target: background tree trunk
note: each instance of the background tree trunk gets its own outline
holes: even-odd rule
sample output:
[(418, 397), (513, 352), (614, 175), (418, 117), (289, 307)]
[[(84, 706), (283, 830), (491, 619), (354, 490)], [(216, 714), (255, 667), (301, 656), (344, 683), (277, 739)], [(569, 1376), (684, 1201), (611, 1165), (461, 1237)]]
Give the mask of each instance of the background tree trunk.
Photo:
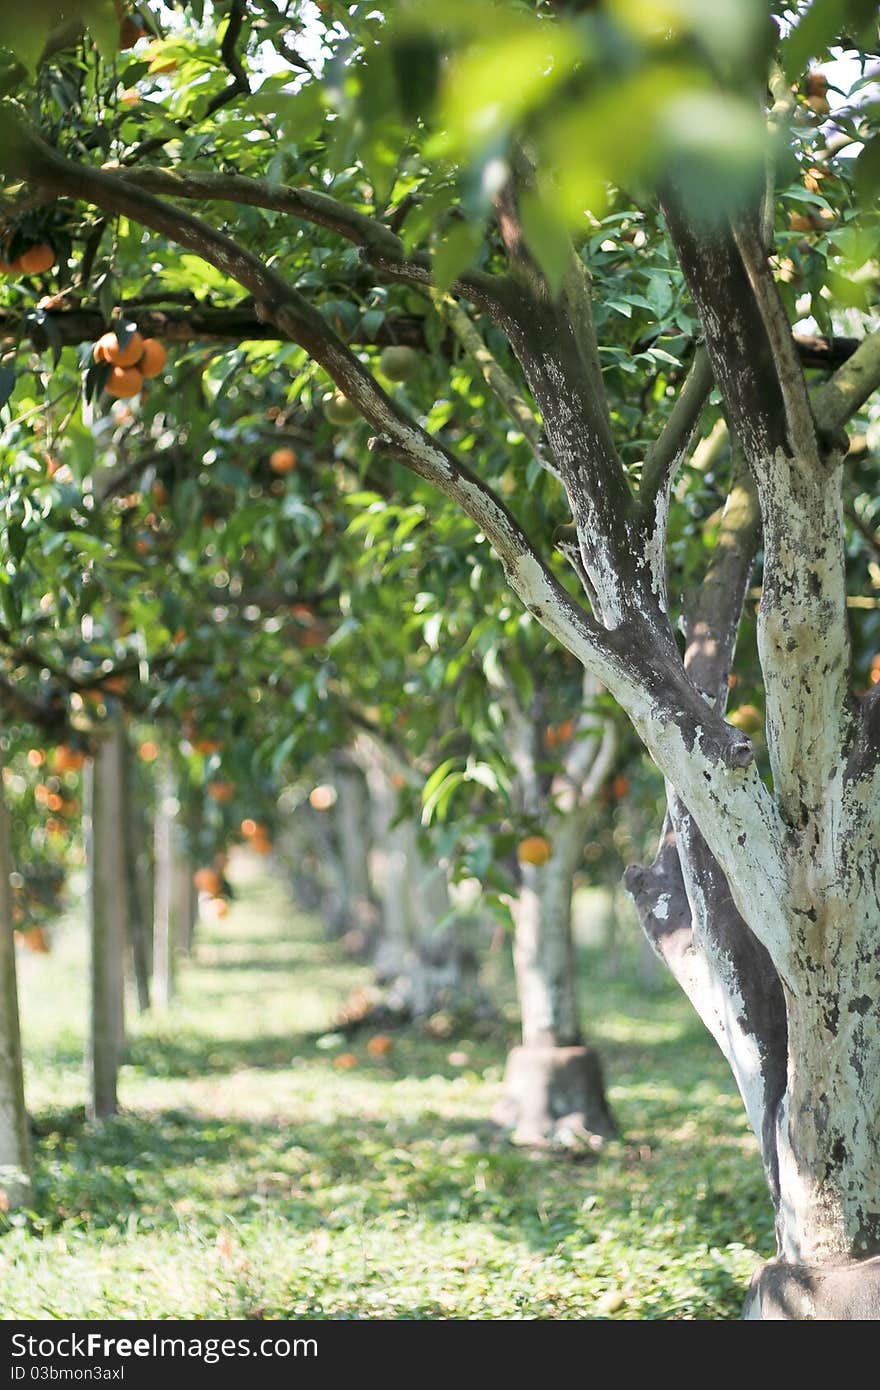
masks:
[(93, 1118), (102, 1118), (117, 1111), (117, 1074), (124, 1046), (124, 969), (127, 885), (122, 797), (124, 738), (121, 727), (115, 724), (100, 740), (86, 771), (87, 829), (91, 939), (91, 1020), (88, 1063), (90, 1087), (89, 1111)]
[[(378, 914), (371, 889), (369, 864), (370, 852), (369, 817), (369, 800), (363, 775), (358, 768), (343, 765), (338, 766), (335, 778), (338, 790), (338, 798), (334, 809), (345, 894), (344, 913), (347, 931), (360, 938), (360, 950), (366, 949), (374, 940), (378, 923)], [(358, 944), (353, 936), (351, 945)]]
[(150, 881), (146, 823), (139, 797), (136, 794), (132, 751), (126, 740), (123, 768), (123, 800), (128, 912), (128, 931), (134, 984), (139, 1011), (144, 1012), (150, 1008), (150, 975), (152, 959), (152, 896), (147, 887)]
[(174, 925), (179, 891), (176, 887), (179, 874), (177, 837), (179, 809), (173, 777), (166, 768), (160, 776), (155, 812), (154, 833), (154, 856), (155, 870), (153, 938), (153, 993), (155, 1001), (160, 1007), (168, 1007), (174, 997), (176, 945)]
[(553, 853), (545, 866), (523, 864), (520, 894), (514, 909), (514, 963), (522, 1027), (522, 1044), (510, 1052), (505, 1073), (504, 1098), (496, 1114), (521, 1142), (540, 1143), (558, 1136), (588, 1132), (607, 1136), (616, 1130), (606, 1099), (599, 1060), (594, 1051), (584, 1046), (579, 1018), (572, 920), (573, 879), (580, 862), (589, 818), (589, 807), (578, 806), (567, 815), (552, 816), (546, 829)]
[(576, 967), (572, 929), (573, 880), (580, 865), (594, 796), (611, 768), (616, 742), (613, 726), (592, 714), (591, 705), (597, 691), (595, 680), (586, 675), (582, 688), (582, 704), (573, 738), (552, 781), (542, 773), (545, 726), (540, 714), (542, 700), (536, 696), (532, 710), (523, 710), (513, 685), (502, 687), (521, 810), (542, 825), (552, 853), (545, 865), (520, 864), (520, 893), (514, 909), (514, 965), (522, 1026), (522, 1044), (509, 1053), (505, 1072), (504, 1095), (495, 1117), (523, 1142), (541, 1143), (587, 1132), (606, 1136), (617, 1129), (606, 1100), (598, 1055), (583, 1043), (578, 1012)]
[(6, 1210), (13, 1210), (27, 1203), (30, 1192), (30, 1151), (27, 1113), (25, 1105), (15, 952), (10, 882), (11, 862), (8, 812), (3, 792), (2, 771), (0, 766), (0, 1195)]

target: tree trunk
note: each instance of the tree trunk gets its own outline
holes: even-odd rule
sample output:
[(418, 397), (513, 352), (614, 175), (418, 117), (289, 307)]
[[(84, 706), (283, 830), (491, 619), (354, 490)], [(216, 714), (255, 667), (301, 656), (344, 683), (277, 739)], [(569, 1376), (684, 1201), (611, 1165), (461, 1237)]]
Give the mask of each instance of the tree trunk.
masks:
[(11, 863), (8, 814), (0, 769), (0, 1201), (4, 1210), (11, 1211), (26, 1204), (30, 1194), (30, 1151), (27, 1113), (25, 1103), (10, 881)]
[(153, 993), (155, 1001), (160, 1007), (167, 1007), (174, 997), (176, 953), (175, 928), (178, 869), (177, 838), (179, 806), (173, 778), (166, 771), (160, 779), (159, 790), (156, 803), (154, 830), (154, 862), (155, 866), (153, 940)]
[(365, 950), (374, 941), (378, 924), (378, 915), (371, 889), (369, 863), (370, 838), (369, 833), (369, 804), (363, 774), (353, 767), (339, 766), (336, 775), (338, 793), (335, 814), (345, 896), (344, 914), (347, 933), (353, 934), (349, 943), (353, 949)]
[(152, 943), (151, 937), (152, 895), (145, 892), (149, 877), (149, 855), (146, 843), (144, 819), (139, 799), (135, 792), (133, 763), (131, 750), (126, 742), (123, 774), (124, 778), (124, 795), (123, 800), (128, 912), (128, 930), (132, 969), (139, 1012), (146, 1012), (150, 1007), (150, 978)]
[(583, 1044), (576, 994), (577, 987), (572, 926), (573, 879), (580, 862), (589, 815), (588, 808), (579, 807), (568, 814), (553, 817), (546, 830), (553, 852), (545, 866), (523, 864), (521, 890), (514, 912), (514, 963), (522, 1026), (522, 1044), (510, 1052), (505, 1073), (504, 1097), (495, 1116), (523, 1143), (542, 1143), (557, 1137), (586, 1132), (610, 1136), (616, 1128), (606, 1101), (599, 1059), (593, 1050)]
[(86, 772), (87, 830), (91, 940), (91, 1019), (88, 1064), (90, 1084), (89, 1114), (96, 1119), (117, 1112), (117, 1074), (124, 1046), (124, 970), (127, 886), (122, 797), (124, 738), (121, 727), (115, 724), (101, 739)]

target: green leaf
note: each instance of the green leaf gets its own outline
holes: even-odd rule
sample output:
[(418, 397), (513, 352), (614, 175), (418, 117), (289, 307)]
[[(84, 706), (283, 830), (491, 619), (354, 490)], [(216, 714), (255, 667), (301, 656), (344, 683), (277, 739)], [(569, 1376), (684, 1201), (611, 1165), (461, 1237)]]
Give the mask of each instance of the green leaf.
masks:
[(448, 290), (462, 271), (471, 264), (482, 241), (482, 230), (469, 222), (463, 222), (452, 225), (433, 254), (433, 277), (435, 286), (441, 290)]
[(520, 214), (523, 231), (529, 249), (546, 277), (551, 293), (555, 296), (560, 290), (571, 260), (571, 244), (565, 225), (545, 200), (529, 192), (521, 197)]

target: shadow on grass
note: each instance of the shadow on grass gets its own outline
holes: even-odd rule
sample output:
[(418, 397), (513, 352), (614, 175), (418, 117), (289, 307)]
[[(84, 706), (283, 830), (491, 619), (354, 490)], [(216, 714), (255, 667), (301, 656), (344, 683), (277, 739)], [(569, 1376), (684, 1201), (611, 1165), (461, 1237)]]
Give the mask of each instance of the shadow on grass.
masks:
[[(741, 1151), (725, 1137), (709, 1136), (701, 1159), (694, 1159), (692, 1136), (668, 1136), (654, 1149), (613, 1142), (597, 1160), (582, 1163), (512, 1147), (480, 1115), (451, 1118), (428, 1112), (387, 1121), (334, 1113), (325, 1121), (241, 1121), (172, 1110), (146, 1115), (129, 1111), (98, 1124), (87, 1122), (79, 1110), (46, 1113), (37, 1123), (35, 1228), (125, 1232), (133, 1219), (140, 1229), (175, 1235), (183, 1221), (209, 1234), (227, 1219), (244, 1225), (266, 1214), (297, 1231), (347, 1231), (354, 1225), (399, 1218), (444, 1226), (477, 1223), (500, 1239), (526, 1243), (540, 1257), (576, 1251), (601, 1239), (603, 1227), (610, 1226), (634, 1242), (653, 1242), (652, 1223), (675, 1232), (676, 1250), (770, 1239), (769, 1206), (757, 1163), (744, 1183)], [(704, 1272), (716, 1301), (724, 1271), (711, 1266)], [(602, 1202), (594, 1209), (583, 1199), (599, 1182)], [(743, 1292), (732, 1278), (729, 1292), (735, 1303)]]

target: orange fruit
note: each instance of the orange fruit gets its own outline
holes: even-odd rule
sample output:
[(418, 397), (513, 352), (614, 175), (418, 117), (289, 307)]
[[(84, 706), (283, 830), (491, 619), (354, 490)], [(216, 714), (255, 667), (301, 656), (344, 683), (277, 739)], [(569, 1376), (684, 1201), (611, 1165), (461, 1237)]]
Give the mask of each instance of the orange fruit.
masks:
[(27, 274), (40, 274), (50, 270), (55, 263), (55, 252), (48, 243), (39, 243), (27, 249), (18, 257), (17, 266)]
[(158, 758), (160, 750), (156, 742), (150, 740), (146, 740), (140, 744), (138, 752), (141, 760), (148, 763), (152, 763)]
[(103, 351), (103, 359), (117, 367), (127, 368), (134, 367), (140, 360), (143, 354), (144, 346), (144, 340), (138, 332), (133, 333), (124, 347), (120, 346), (119, 340), (115, 332), (110, 331), (102, 335), (95, 346)]
[(157, 478), (153, 483), (151, 489), (151, 495), (158, 506), (166, 506), (170, 500), (170, 494), (164, 483)]
[(194, 743), (195, 750), (207, 756), (219, 752), (222, 747), (222, 743), (219, 739), (213, 738), (202, 738)]
[(521, 863), (539, 866), (547, 862), (552, 855), (552, 848), (549, 842), (544, 836), (534, 835), (523, 839), (517, 846), (517, 857)]
[(48, 954), (50, 950), (48, 939), (45, 932), (42, 927), (36, 926), (23, 931), (21, 935), (25, 944), (31, 951), (41, 954)]
[(618, 775), (613, 779), (611, 788), (613, 796), (617, 799), (622, 799), (627, 795), (629, 788), (629, 781), (624, 775)]
[(269, 465), (273, 472), (280, 474), (287, 474), (295, 469), (297, 461), (297, 455), (293, 449), (284, 447), (274, 450), (270, 456)]
[(203, 906), (202, 910), (204, 915), (210, 918), (217, 919), (223, 918), (228, 915), (229, 905), (225, 898), (217, 896), (208, 900)]
[(269, 855), (272, 851), (272, 841), (265, 835), (258, 835), (252, 837), (249, 841), (249, 846), (252, 851), (260, 855)]
[(394, 1046), (393, 1039), (389, 1036), (385, 1034), (377, 1034), (370, 1038), (367, 1044), (367, 1051), (372, 1056), (382, 1056), (386, 1055), (392, 1051)]
[(212, 898), (216, 898), (222, 893), (223, 883), (221, 875), (212, 867), (203, 867), (196, 870), (193, 875), (193, 883), (197, 890), (209, 894)]
[(141, 99), (139, 94), (135, 88), (130, 88), (123, 91), (119, 98), (119, 104), (129, 107), (133, 107), (139, 104)]
[(126, 399), (136, 396), (141, 390), (143, 386), (143, 375), (134, 367), (127, 367), (113, 366), (104, 388), (108, 394), (118, 399)]
[(358, 1059), (355, 1054), (346, 1052), (338, 1054), (334, 1059), (333, 1066), (338, 1069), (350, 1069), (358, 1066)]
[(62, 744), (55, 751), (53, 759), (54, 770), (59, 773), (73, 772), (81, 770), (86, 760), (86, 755), (81, 751)]
[(41, 749), (30, 749), (27, 754), (27, 762), (30, 767), (35, 768), (42, 766), (46, 760), (45, 752)]
[(336, 791), (332, 786), (324, 784), (315, 787), (309, 795), (309, 802), (313, 809), (320, 811), (325, 811), (330, 809), (334, 804), (336, 800)]
[(153, 338), (143, 338), (142, 343), (142, 354), (138, 362), (139, 368), (145, 378), (153, 378), (159, 375), (165, 367), (167, 360), (167, 351), (161, 342)]
[(244, 818), (240, 825), (240, 830), (243, 837), (249, 839), (259, 834), (264, 834), (264, 828), (251, 818)]
[(120, 24), (119, 39), (120, 50), (126, 50), (135, 46), (139, 40), (146, 36), (146, 30), (139, 20), (131, 16), (126, 16)]
[(234, 798), (236, 789), (234, 784), (229, 781), (219, 779), (210, 782), (207, 787), (207, 793), (209, 797), (219, 804), (226, 804)]

